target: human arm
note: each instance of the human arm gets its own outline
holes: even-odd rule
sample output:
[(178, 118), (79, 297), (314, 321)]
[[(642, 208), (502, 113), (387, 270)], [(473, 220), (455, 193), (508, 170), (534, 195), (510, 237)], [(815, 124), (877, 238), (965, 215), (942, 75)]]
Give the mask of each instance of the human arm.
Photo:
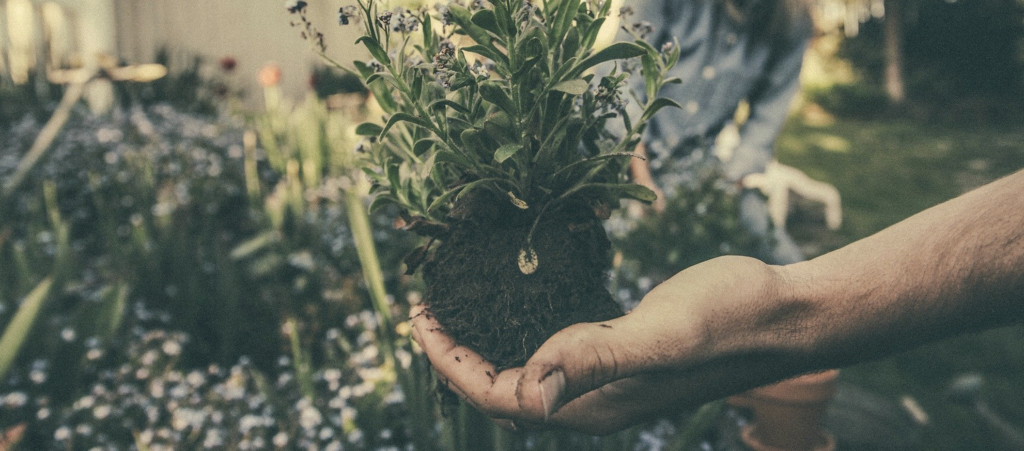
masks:
[(413, 319), (414, 333), (441, 377), (456, 393), (499, 422), (564, 427), (596, 434), (610, 433), (670, 411), (685, 408), (794, 375), (864, 361), (944, 337), (1019, 321), (1024, 317), (1024, 172), (1020, 172), (923, 212), (874, 235), (816, 259), (784, 267), (770, 266), (744, 257), (722, 257), (689, 268), (653, 289), (631, 313), (611, 321), (573, 325), (550, 338), (524, 366), (494, 374), (494, 367), (474, 353), (453, 343), (426, 313)]

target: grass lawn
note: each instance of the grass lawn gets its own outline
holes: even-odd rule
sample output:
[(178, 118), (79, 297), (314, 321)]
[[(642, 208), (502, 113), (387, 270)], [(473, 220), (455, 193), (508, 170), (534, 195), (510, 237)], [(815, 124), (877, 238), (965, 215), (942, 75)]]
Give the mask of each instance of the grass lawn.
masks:
[[(1024, 126), (994, 126), (932, 125), (903, 120), (839, 120), (827, 125), (810, 125), (794, 118), (786, 127), (779, 141), (777, 153), (781, 162), (801, 169), (814, 178), (834, 184), (843, 196), (844, 224), (838, 232), (826, 232), (823, 228), (794, 225), (793, 232), (798, 241), (810, 242), (811, 253), (821, 253), (876, 232), (915, 213), (1000, 177), (1024, 168)], [(851, 367), (843, 372), (846, 380), (893, 399), (911, 395), (930, 416), (930, 423), (922, 428), (924, 450), (980, 450), (997, 449), (974, 411), (951, 402), (946, 396), (946, 387), (955, 376), (971, 372), (982, 374), (985, 380), (981, 397), (1013, 425), (1024, 425), (1024, 326), (1015, 326), (943, 341), (882, 360)]]

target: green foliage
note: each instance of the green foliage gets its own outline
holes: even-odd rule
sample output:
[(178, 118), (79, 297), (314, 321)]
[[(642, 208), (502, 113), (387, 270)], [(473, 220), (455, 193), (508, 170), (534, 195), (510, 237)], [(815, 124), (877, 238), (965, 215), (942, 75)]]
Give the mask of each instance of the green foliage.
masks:
[[(978, 97), (1006, 105), (1005, 114), (998, 115), (1019, 122), (1019, 105), (1024, 95), (1024, 54), (1021, 50), (1024, 43), (1024, 4), (1015, 0), (961, 1), (937, 1), (912, 0), (888, 3), (885, 7), (902, 9), (902, 44), (905, 57), (904, 70), (910, 99), (950, 115), (956, 114), (957, 107), (951, 107), (951, 103)], [(885, 73), (885, 21), (893, 17), (888, 15), (884, 18), (870, 20), (861, 26), (858, 36), (843, 41), (839, 56), (850, 60), (867, 82), (882, 87)], [(974, 112), (968, 111), (958, 116), (969, 120)]]
[[(359, 132), (376, 139), (366, 157), (367, 174), (374, 182), (375, 206), (396, 203), (411, 215), (436, 223), (448, 223), (451, 204), (470, 190), (485, 189), (532, 211), (538, 219), (544, 212), (571, 199), (614, 205), (623, 197), (651, 201), (655, 196), (645, 188), (625, 183), (624, 170), (646, 122), (658, 110), (675, 102), (654, 98), (667, 70), (678, 60), (678, 47), (668, 47), (663, 54), (642, 41), (616, 43), (602, 49), (594, 48), (598, 32), (608, 16), (611, 2), (568, 0), (544, 2), (543, 7), (516, 0), (498, 0), (468, 9), (454, 3), (438, 9), (438, 13), (381, 10), (377, 1), (360, 1), (358, 7), (366, 32), (359, 40), (376, 60), (354, 66), (385, 111), (385, 126), (363, 125)], [(644, 110), (640, 119), (625, 116), (627, 73), (619, 72), (617, 65), (602, 75), (593, 72), (598, 66), (635, 58), (643, 60), (646, 95), (636, 99)], [(623, 121), (626, 136), (615, 136), (608, 131), (610, 121)]]
[(754, 255), (761, 241), (749, 232), (740, 224), (737, 212), (738, 191), (735, 186), (727, 183), (715, 167), (709, 165), (692, 169), (693, 178), (679, 188), (678, 192), (668, 197), (665, 211), (660, 214), (645, 217), (636, 222), (630, 231), (615, 238), (615, 246), (622, 252), (625, 259), (619, 275), (619, 283), (625, 288), (632, 288), (640, 277), (646, 280), (635, 294), (638, 300), (650, 287), (693, 265), (723, 255)]

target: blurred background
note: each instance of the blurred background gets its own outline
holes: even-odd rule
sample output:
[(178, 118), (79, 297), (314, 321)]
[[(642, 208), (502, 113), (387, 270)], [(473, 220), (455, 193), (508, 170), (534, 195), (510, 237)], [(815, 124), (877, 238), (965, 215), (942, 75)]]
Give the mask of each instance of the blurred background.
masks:
[[(320, 62), (279, 0), (0, 0), (0, 451), (56, 449), (464, 449), (713, 449), (714, 426), (697, 431), (684, 413), (602, 439), (565, 434), (512, 435), (496, 429), (464, 407), (442, 416), (435, 405), (428, 368), (410, 339), (405, 314), (423, 290), (417, 277), (405, 275), (401, 259), (416, 246), (416, 238), (392, 229), (393, 211), (366, 214), (365, 181), (356, 164), (355, 126), (368, 117), (362, 84)], [(814, 0), (815, 34), (803, 63), (802, 89), (776, 147), (777, 160), (839, 190), (843, 225), (830, 230), (823, 207), (796, 194), (788, 200), (783, 224), (810, 258), (840, 247), (931, 206), (1024, 167), (1024, 3), (1020, 0)], [(1024, 423), (1024, 327), (1015, 326), (950, 340), (843, 370), (841, 380), (877, 399), (878, 415), (839, 420), (876, 436), (871, 449), (972, 450), (1011, 448)], [(660, 219), (617, 216), (609, 226), (618, 251), (610, 288), (628, 306), (666, 276), (705, 259), (747, 251), (750, 241), (736, 225), (734, 195), (709, 174), (678, 194)], [(353, 44), (361, 28), (337, 26), (337, 12), (348, 0), (309, 1), (307, 16), (325, 36), (328, 56), (343, 64), (367, 57)]]

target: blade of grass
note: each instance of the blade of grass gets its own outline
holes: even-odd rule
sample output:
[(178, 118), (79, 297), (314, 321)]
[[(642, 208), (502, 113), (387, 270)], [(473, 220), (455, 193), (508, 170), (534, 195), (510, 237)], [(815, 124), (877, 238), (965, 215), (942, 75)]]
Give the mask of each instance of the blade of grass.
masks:
[(395, 333), (391, 312), (391, 308), (388, 302), (383, 273), (373, 238), (371, 224), (359, 190), (353, 188), (345, 191), (345, 199), (346, 211), (350, 227), (356, 247), (364, 279), (370, 292), (374, 309), (380, 317), (382, 335), (381, 339), (388, 364), (393, 366), (395, 362)]
[(32, 146), (19, 163), (15, 172), (4, 184), (0, 193), (0, 198), (6, 199), (14, 192), (27, 176), (30, 171), (46, 152), (69, 118), (72, 109), (83, 96), (85, 87), (91, 79), (91, 75), (78, 82), (70, 85), (57, 108), (37, 137)]
[(13, 318), (0, 337), (0, 380), (3, 380), (25, 342), (46, 300), (49, 296), (53, 283), (53, 278), (47, 278), (41, 282), (25, 297)]
[(315, 393), (313, 388), (312, 377), (309, 364), (302, 349), (299, 335), (297, 322), (293, 317), (289, 317), (286, 321), (286, 329), (288, 330), (293, 362), (293, 366), (295, 370), (298, 383), (303, 394), (311, 401), (315, 399)]

